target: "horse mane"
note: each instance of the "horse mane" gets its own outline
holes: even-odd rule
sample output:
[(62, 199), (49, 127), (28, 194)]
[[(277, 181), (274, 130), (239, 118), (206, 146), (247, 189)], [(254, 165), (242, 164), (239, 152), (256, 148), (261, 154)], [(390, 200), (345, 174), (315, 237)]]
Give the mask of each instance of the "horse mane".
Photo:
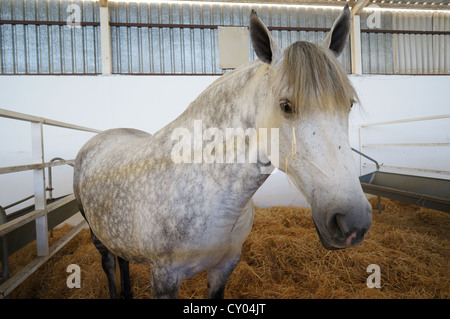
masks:
[(300, 114), (309, 110), (314, 107), (319, 107), (326, 111), (349, 111), (351, 104), (357, 100), (357, 95), (346, 74), (337, 59), (331, 51), (319, 45), (303, 41), (299, 41), (286, 48), (284, 54), (282, 61), (280, 76), (285, 78), (287, 83), (288, 87), (293, 89), (293, 96), (290, 97), (294, 107), (295, 112)]

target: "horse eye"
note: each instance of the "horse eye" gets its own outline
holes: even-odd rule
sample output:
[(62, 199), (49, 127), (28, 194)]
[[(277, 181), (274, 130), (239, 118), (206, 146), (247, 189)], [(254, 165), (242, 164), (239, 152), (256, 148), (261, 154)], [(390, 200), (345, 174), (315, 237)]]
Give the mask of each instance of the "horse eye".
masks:
[(286, 113), (292, 113), (293, 111), (293, 107), (290, 101), (282, 101), (280, 104), (281, 109)]

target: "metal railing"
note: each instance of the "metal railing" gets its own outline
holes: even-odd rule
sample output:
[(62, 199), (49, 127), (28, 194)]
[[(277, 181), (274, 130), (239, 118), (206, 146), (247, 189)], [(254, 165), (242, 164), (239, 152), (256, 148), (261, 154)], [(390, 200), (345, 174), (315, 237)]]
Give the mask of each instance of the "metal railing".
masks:
[[(10, 232), (30, 222), (35, 221), (36, 225), (36, 234), (37, 258), (11, 278), (3, 282), (0, 286), (0, 298), (7, 296), (11, 291), (62, 247), (86, 225), (85, 221), (81, 222), (53, 245), (49, 247), (48, 235), (47, 206), (45, 172), (45, 168), (49, 167), (49, 180), (51, 180), (51, 167), (67, 164), (73, 166), (74, 160), (64, 160), (60, 158), (53, 159), (49, 162), (45, 162), (44, 157), (44, 145), (43, 126), (46, 125), (88, 132), (97, 133), (102, 131), (94, 129), (21, 113), (16, 112), (4, 109), (0, 109), (0, 117), (16, 120), (30, 122), (31, 128), (32, 163), (18, 166), (0, 167), (0, 174), (6, 174), (31, 170), (33, 171), (34, 194), (26, 199), (27, 200), (34, 197), (35, 205), (35, 210), (24, 215), (19, 218), (9, 221), (4, 220), (7, 214), (2, 214), (2, 224), (0, 226), (0, 237), (4, 236)], [(11, 204), (5, 207), (11, 207)]]
[[(48, 186), (47, 190), (49, 191), (49, 199), (53, 199), (53, 185), (52, 168), (50, 165), (48, 168)], [(56, 157), (52, 159), (51, 158), (50, 163), (57, 162), (55, 161), (63, 162), (72, 167), (74, 167), (74, 165), (73, 161), (66, 161), (65, 159), (58, 157)]]
[[(450, 143), (446, 142), (440, 143), (433, 142), (427, 143), (363, 143), (363, 132), (364, 128), (376, 126), (389, 125), (404, 123), (416, 122), (434, 120), (442, 119), (446, 119), (450, 118), (450, 114), (445, 114), (433, 116), (423, 117), (406, 119), (380, 122), (373, 123), (361, 124), (359, 130), (359, 155), (363, 154), (363, 148), (366, 147), (435, 147), (449, 147)], [(444, 175), (450, 175), (450, 171), (445, 170), (441, 170), (420, 168), (410, 167), (396, 166), (392, 166), (381, 164), (383, 168), (387, 169), (412, 171), (424, 173), (428, 173)], [(363, 167), (373, 167), (373, 164), (367, 164), (363, 163), (361, 157), (360, 163), (361, 175), (363, 172)], [(377, 162), (377, 170), (380, 168)]]

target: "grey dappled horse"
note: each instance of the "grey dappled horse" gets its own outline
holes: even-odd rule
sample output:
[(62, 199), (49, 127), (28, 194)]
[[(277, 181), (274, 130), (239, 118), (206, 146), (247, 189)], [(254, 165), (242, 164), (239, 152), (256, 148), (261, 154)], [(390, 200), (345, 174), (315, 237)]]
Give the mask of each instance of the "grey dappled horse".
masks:
[[(90, 225), (93, 242), (102, 255), (102, 266), (108, 278), (111, 298), (116, 298), (114, 271), (117, 254), (121, 273), (122, 297), (131, 297), (128, 265), (130, 261), (150, 264), (151, 276), (151, 290), (153, 298), (177, 298), (181, 281), (208, 269), (208, 298), (223, 298), (226, 283), (239, 260), (243, 243), (251, 230), (254, 214), (252, 196), (276, 167), (283, 171), (310, 202), (313, 221), (324, 248), (335, 249), (350, 247), (361, 243), (371, 225), (371, 208), (362, 191), (355, 169), (348, 136), (348, 116), (356, 94), (336, 58), (342, 52), (349, 34), (350, 13), (347, 5), (334, 24), (322, 45), (299, 41), (283, 50), (279, 48), (263, 23), (253, 10), (250, 19), (250, 38), (258, 59), (222, 76), (213, 83), (176, 119), (153, 135), (133, 129), (114, 129), (98, 134), (85, 144), (75, 159), (74, 191), (82, 213)], [(226, 128), (278, 128), (279, 138), (271, 144), (278, 143), (278, 154), (259, 153), (257, 161), (245, 163), (230, 163), (222, 160), (191, 162), (191, 153), (186, 153), (188, 161), (174, 161), (174, 132), (180, 128), (191, 133), (194, 120), (201, 120), (202, 128), (216, 128), (225, 132)], [(222, 142), (209, 150), (217, 155), (228, 138), (235, 138), (227, 135)], [(245, 147), (250, 146), (247, 138)], [(281, 161), (272, 160), (277, 156)], [(182, 148), (177, 151), (188, 152)]]

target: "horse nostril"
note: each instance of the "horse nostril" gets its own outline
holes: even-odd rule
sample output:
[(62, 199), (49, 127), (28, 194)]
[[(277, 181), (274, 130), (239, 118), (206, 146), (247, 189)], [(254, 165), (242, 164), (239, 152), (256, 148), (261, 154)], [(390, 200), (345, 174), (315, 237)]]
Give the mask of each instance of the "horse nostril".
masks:
[(348, 234), (349, 230), (345, 222), (345, 216), (341, 214), (337, 214), (336, 216), (336, 220), (340, 230), (341, 230), (342, 234), (344, 235)]
[(330, 233), (332, 233), (336, 235), (341, 238), (346, 238), (346, 234), (348, 233), (348, 230), (345, 223), (345, 216), (341, 213), (335, 213), (330, 216), (330, 218), (328, 224)]

